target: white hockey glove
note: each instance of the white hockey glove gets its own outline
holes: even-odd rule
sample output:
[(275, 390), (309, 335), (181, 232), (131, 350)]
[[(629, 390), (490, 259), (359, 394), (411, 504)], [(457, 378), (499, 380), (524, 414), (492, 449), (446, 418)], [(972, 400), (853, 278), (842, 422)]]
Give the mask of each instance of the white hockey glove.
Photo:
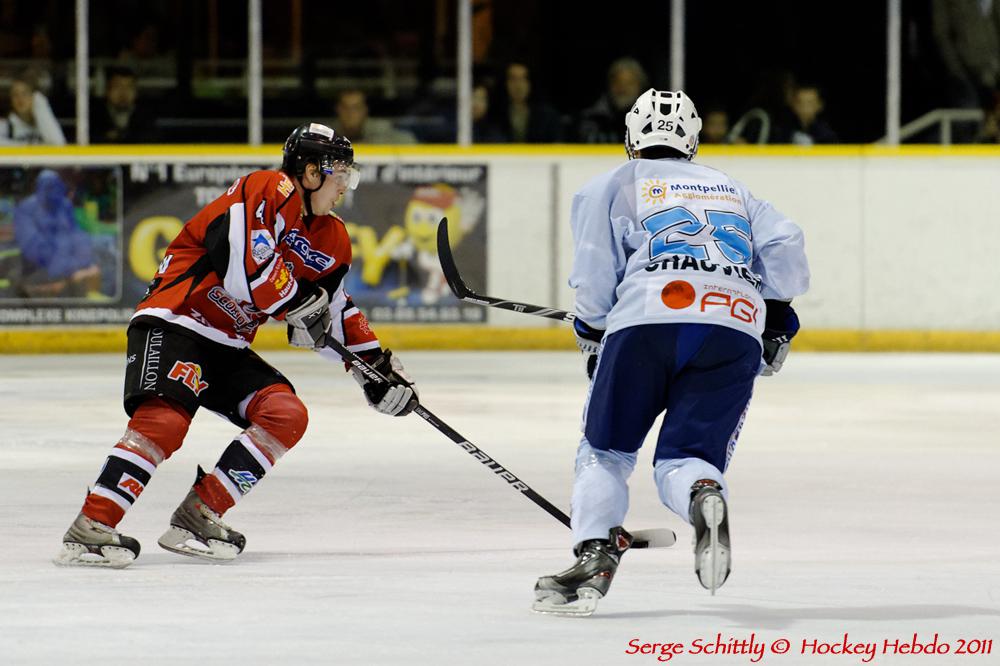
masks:
[(372, 367), (389, 380), (388, 384), (371, 381), (356, 369), (352, 368), (352, 374), (363, 390), (368, 404), (378, 412), (394, 416), (406, 416), (418, 405), (419, 396), (413, 381), (405, 372), (402, 364), (389, 349), (378, 352), (377, 356), (364, 358)]
[(592, 380), (597, 363), (598, 354), (601, 346), (601, 342), (604, 335), (604, 331), (599, 329), (594, 329), (580, 319), (574, 319), (574, 331), (576, 338), (576, 342), (578, 347), (585, 358), (585, 368), (588, 378)]
[(325, 348), (326, 335), (331, 323), (331, 317), (327, 294), (324, 289), (318, 288), (316, 292), (308, 297), (294, 309), (288, 311), (284, 317), (288, 326), (287, 332), (289, 343), (294, 346), (315, 349)]
[(786, 359), (790, 349), (791, 340), (796, 334), (800, 327), (798, 317), (788, 301), (766, 300), (767, 310), (765, 329), (762, 336), (763, 350), (763, 360), (766, 366), (760, 374), (764, 376), (770, 376), (780, 371)]

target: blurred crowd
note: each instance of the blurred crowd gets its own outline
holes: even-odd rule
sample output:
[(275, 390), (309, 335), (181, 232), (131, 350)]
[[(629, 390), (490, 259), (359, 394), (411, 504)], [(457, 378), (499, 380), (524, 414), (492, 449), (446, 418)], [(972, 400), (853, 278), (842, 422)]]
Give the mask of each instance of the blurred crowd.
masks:
[[(264, 139), (277, 142), (302, 118), (325, 120), (356, 142), (381, 144), (450, 143), (456, 139), (453, 3), (422, 0), (424, 19), (381, 24), (359, 13), (344, 38), (313, 33), (308, 15), (322, 7), (317, 1), (300, 0), (298, 24), (265, 2), (265, 35), (278, 25), (292, 31), (292, 38), (264, 44)], [(245, 16), (227, 16), (225, 2), (192, 3), (190, 13), (205, 16), (190, 29), (194, 47), (183, 47), (167, 3), (152, 1), (151, 12), (139, 13), (124, 0), (96, 0), (91, 3), (93, 53), (90, 80), (89, 137), (90, 143), (246, 142)], [(546, 48), (506, 36), (518, 33), (514, 15), (524, 23), (550, 20), (559, 11), (523, 0), (475, 0), (474, 11), (473, 141), (477, 143), (622, 143), (624, 114), (638, 95), (650, 86), (668, 89), (668, 45), (633, 47), (628, 39), (611, 40), (596, 51), (568, 52), (557, 38)], [(877, 141), (884, 116), (884, 91), (875, 86), (884, 79), (884, 54), (866, 70), (853, 71), (849, 55), (827, 52), (817, 43), (815, 62), (792, 56), (808, 47), (800, 36), (746, 63), (736, 62), (720, 75), (714, 63), (698, 57), (700, 45), (693, 39), (687, 72), (688, 87), (704, 121), (702, 143), (774, 143), (803, 145)], [(952, 142), (1000, 142), (1000, 0), (922, 0), (908, 4), (904, 27), (904, 122), (938, 108), (973, 111), (955, 121)], [(63, 144), (76, 138), (72, 21), (51, 2), (40, 10), (23, 0), (0, 0), (0, 144)], [(939, 126), (931, 126), (908, 140), (938, 142)], [(387, 0), (373, 0), (372, 16), (391, 9)], [(125, 17), (111, 25), (101, 20), (106, 8)], [(773, 59), (784, 47), (790, 48), (787, 63)], [(857, 86), (844, 86), (844, 76), (856, 76)], [(573, 88), (584, 75), (592, 85)], [(689, 23), (703, 10), (693, 6)]]

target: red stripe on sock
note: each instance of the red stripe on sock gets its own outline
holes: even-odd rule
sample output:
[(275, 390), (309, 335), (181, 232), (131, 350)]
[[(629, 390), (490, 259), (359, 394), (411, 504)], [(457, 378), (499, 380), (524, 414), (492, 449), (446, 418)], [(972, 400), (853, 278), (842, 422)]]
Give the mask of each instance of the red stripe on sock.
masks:
[(230, 508), (236, 504), (231, 496), (219, 479), (210, 473), (203, 477), (194, 487), (196, 493), (210, 509), (221, 516)]
[(124, 510), (113, 501), (101, 496), (89, 493), (85, 501), (82, 511), (84, 515), (91, 519), (114, 528), (121, 521), (125, 514)]

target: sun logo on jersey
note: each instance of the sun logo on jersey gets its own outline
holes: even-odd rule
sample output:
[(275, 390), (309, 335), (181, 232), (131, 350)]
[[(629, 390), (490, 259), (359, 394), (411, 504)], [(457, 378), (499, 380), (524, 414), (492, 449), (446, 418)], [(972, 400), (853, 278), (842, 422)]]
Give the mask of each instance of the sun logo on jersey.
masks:
[(656, 205), (664, 203), (668, 195), (668, 189), (666, 183), (657, 179), (653, 179), (644, 181), (641, 194), (644, 202), (651, 205)]

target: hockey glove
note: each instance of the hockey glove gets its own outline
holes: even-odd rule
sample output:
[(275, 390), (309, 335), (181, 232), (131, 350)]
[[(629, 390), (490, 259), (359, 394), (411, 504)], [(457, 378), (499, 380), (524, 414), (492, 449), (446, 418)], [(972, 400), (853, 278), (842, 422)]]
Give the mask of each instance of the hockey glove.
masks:
[(322, 349), (325, 345), (327, 332), (331, 323), (331, 317), (328, 298), (325, 290), (318, 287), (315, 292), (307, 297), (295, 308), (286, 312), (285, 319), (288, 326), (287, 332), (289, 343), (294, 346), (316, 349)]
[(574, 331), (576, 338), (576, 342), (578, 347), (585, 358), (585, 367), (588, 378), (592, 379), (596, 368), (598, 355), (604, 334), (604, 330), (594, 329), (580, 319), (574, 319)]
[(800, 327), (798, 317), (788, 301), (774, 300), (766, 300), (767, 311), (765, 323), (765, 329), (762, 336), (763, 348), (763, 360), (767, 364), (761, 374), (765, 376), (770, 376), (780, 371), (789, 352), (791, 340), (796, 334)]
[(377, 371), (389, 380), (388, 383), (380, 383), (370, 380), (352, 367), (352, 374), (363, 390), (368, 404), (378, 412), (394, 416), (406, 416), (417, 406), (419, 397), (413, 381), (405, 372), (402, 364), (389, 349), (370, 355), (362, 355), (363, 359)]

